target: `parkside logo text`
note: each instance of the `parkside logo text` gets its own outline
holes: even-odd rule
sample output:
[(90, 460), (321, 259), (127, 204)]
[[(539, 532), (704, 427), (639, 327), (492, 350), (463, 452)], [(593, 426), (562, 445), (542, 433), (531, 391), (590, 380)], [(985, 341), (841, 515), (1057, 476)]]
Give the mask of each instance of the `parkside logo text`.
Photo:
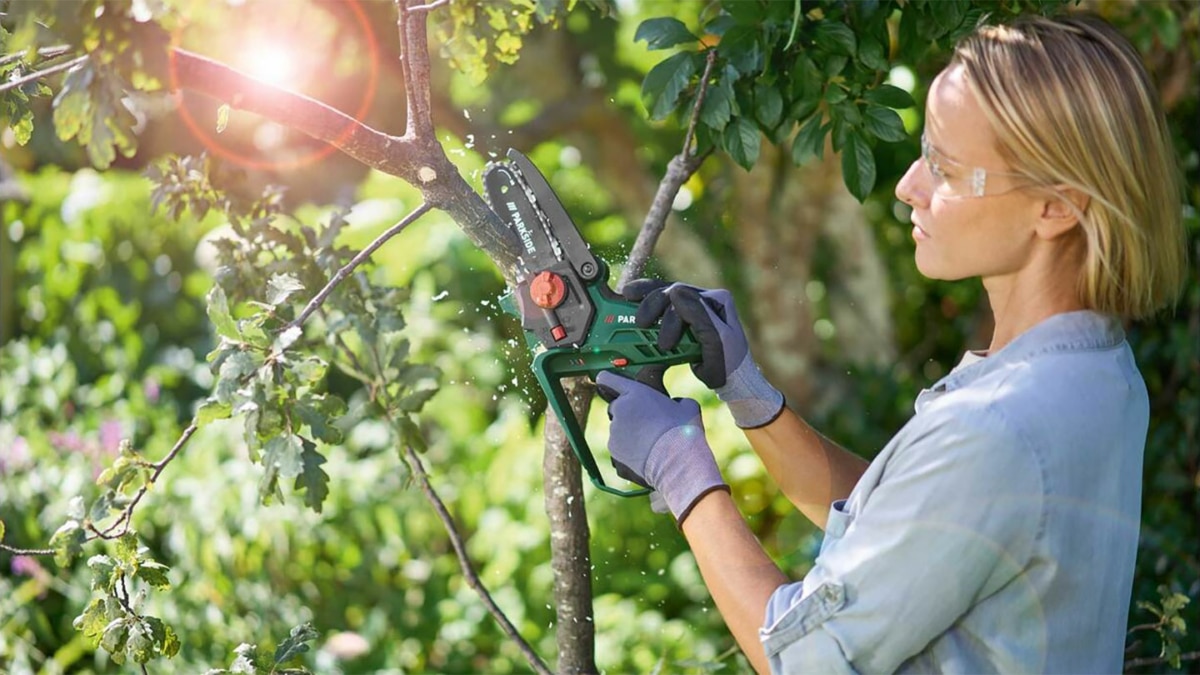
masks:
[(612, 323), (632, 325), (635, 323), (635, 317), (631, 315), (608, 315), (605, 319), (605, 323), (611, 324)]

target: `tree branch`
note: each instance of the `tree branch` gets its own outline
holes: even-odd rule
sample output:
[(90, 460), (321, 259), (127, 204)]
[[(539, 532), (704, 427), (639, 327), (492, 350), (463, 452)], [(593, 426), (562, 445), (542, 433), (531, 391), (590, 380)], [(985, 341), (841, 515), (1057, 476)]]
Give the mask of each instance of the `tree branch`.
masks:
[(83, 63), (88, 60), (88, 56), (84, 55), (57, 65), (43, 69), (13, 80), (9, 80), (0, 86), (0, 94), (29, 83), (72, 68)]
[[(432, 125), (428, 137), (395, 136), (376, 130), (317, 100), (261, 82), (213, 60), (182, 49), (173, 49), (170, 60), (171, 87), (201, 93), (227, 103), (234, 108), (254, 113), (328, 143), (367, 166), (403, 179), (421, 190), (425, 201), (449, 214), (472, 241), (493, 259), (507, 279), (512, 279), (521, 247), (517, 239), (466, 182), (432, 135)], [(406, 34), (418, 34), (422, 46), (426, 45), (423, 28)], [(413, 85), (411, 80), (406, 82), (410, 99), (414, 98)], [(419, 23), (424, 14), (419, 14), (408, 23)], [(427, 56), (424, 84), (428, 90)]]
[(716, 50), (709, 50), (705, 70), (700, 80), (699, 91), (692, 112), (682, 151), (669, 162), (667, 171), (660, 183), (655, 196), (634, 244), (627, 262), (618, 280), (617, 288), (618, 292), (630, 281), (641, 276), (658, 240), (666, 226), (667, 218), (680, 188), (688, 180), (711, 153), (711, 149), (700, 155), (695, 154), (692, 144), (700, 110), (707, 93), (708, 83), (715, 62)]
[(461, 535), (458, 531), (452, 516), (430, 482), (419, 456), (410, 445), (405, 445), (405, 454), (407, 461), (416, 475), (421, 491), (433, 507), (446, 530), (467, 583), (479, 596), (506, 635), (515, 642), (533, 669), (540, 675), (551, 675), (551, 671), (527, 642), (496, 603), (474, 569), (467, 552)]
[[(120, 538), (128, 532), (131, 523), (133, 512), (145, 494), (156, 482), (165, 469), (177, 456), (185, 445), (199, 428), (194, 422), (186, 428), (169, 453), (157, 463), (152, 465), (154, 470), (150, 478), (139, 489), (129, 504), (124, 508), (116, 521), (104, 530), (99, 530), (93, 525), (88, 526), (94, 536), (89, 537), (88, 542), (98, 538), (107, 540)], [(113, 533), (119, 526), (120, 532)]]
[(427, 12), (410, 12), (407, 6), (410, 0), (396, 0), (398, 11), (402, 62), (406, 84), (407, 125), (406, 137), (441, 147), (437, 142), (433, 127), (430, 100), (430, 68), (427, 38)]
[[(72, 46), (63, 44), (49, 47), (44, 47), (37, 50), (36, 55), (46, 59), (51, 59), (62, 55), (72, 50)], [(26, 51), (21, 51), (3, 55), (0, 59), (0, 65), (4, 65), (16, 61), (24, 59), (28, 52)]]
[(418, 178), (419, 163), (411, 150), (412, 138), (393, 136), (374, 129), (346, 114), (312, 98), (257, 80), (214, 60), (176, 47), (170, 52), (170, 72), (171, 86), (204, 94), (229, 104), (232, 108), (252, 112), (326, 142), (369, 167), (400, 177), (415, 185), (421, 184)]
[(0, 543), (0, 550), (8, 552), (14, 555), (37, 556), (48, 556), (53, 555), (57, 552), (52, 549), (25, 549), (13, 547)]
[[(1143, 657), (1129, 660), (1124, 663), (1124, 670), (1128, 671), (1129, 669), (1146, 666), (1155, 665), (1159, 665), (1167, 663), (1168, 659), (1161, 657)], [(1200, 651), (1185, 652), (1179, 656), (1180, 662), (1187, 662), (1196, 660), (1200, 660)]]
[(310, 300), (302, 311), (291, 323), (288, 327), (300, 327), (327, 299), (336, 287), (353, 272), (356, 268), (370, 257), (376, 250), (393, 237), (397, 235), (431, 209), (431, 204), (424, 202), (413, 211), (380, 235), (338, 271), (321, 290)]

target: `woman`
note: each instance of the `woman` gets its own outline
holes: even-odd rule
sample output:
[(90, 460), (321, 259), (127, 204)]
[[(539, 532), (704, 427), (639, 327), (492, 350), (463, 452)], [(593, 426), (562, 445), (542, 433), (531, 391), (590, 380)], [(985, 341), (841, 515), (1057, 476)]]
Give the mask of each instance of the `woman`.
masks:
[(957, 368), (917, 397), (915, 414), (870, 464), (825, 439), (784, 406), (783, 397), (762, 376), (752, 358), (728, 292), (649, 282), (630, 285), (643, 326), (662, 318), (667, 346), (689, 325), (705, 349), (695, 373), (717, 392), (785, 495), (826, 534), (813, 570), (801, 581), (789, 582), (744, 525), (707, 445), (697, 404), (608, 372), (596, 378), (612, 417), (609, 448), (622, 474), (656, 489), (679, 523), (718, 607), (744, 652), (759, 672), (1119, 672), (1138, 540), (1142, 461), (1148, 423), (1148, 399), (1120, 321), (1147, 317), (1173, 301), (1185, 274), (1180, 183), (1164, 117), (1136, 52), (1111, 26), (1086, 18), (1032, 18), (1002, 27), (984, 27), (964, 39), (929, 91), (921, 155), (897, 185), (896, 196), (911, 207), (917, 266), (928, 277), (948, 280), (981, 277), (996, 321), (989, 349), (965, 355)]

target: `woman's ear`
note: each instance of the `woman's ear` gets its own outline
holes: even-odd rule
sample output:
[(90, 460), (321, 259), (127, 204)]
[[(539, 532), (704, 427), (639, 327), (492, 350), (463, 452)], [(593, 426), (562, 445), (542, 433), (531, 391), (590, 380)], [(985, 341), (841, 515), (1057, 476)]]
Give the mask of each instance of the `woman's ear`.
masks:
[(1045, 239), (1054, 239), (1070, 232), (1081, 221), (1090, 201), (1088, 196), (1076, 189), (1060, 185), (1053, 188), (1046, 195), (1042, 204), (1042, 212), (1037, 224), (1036, 231), (1039, 237)]

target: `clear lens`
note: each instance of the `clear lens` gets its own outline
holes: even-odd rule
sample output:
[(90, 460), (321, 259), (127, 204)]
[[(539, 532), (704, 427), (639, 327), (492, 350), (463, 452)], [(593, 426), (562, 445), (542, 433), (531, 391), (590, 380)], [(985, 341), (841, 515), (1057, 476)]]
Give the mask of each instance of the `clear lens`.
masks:
[(922, 160), (931, 178), (934, 192), (945, 198), (967, 198), (984, 196), (986, 192), (987, 172), (984, 168), (968, 168), (943, 156), (933, 147), (923, 133), (921, 139)]

